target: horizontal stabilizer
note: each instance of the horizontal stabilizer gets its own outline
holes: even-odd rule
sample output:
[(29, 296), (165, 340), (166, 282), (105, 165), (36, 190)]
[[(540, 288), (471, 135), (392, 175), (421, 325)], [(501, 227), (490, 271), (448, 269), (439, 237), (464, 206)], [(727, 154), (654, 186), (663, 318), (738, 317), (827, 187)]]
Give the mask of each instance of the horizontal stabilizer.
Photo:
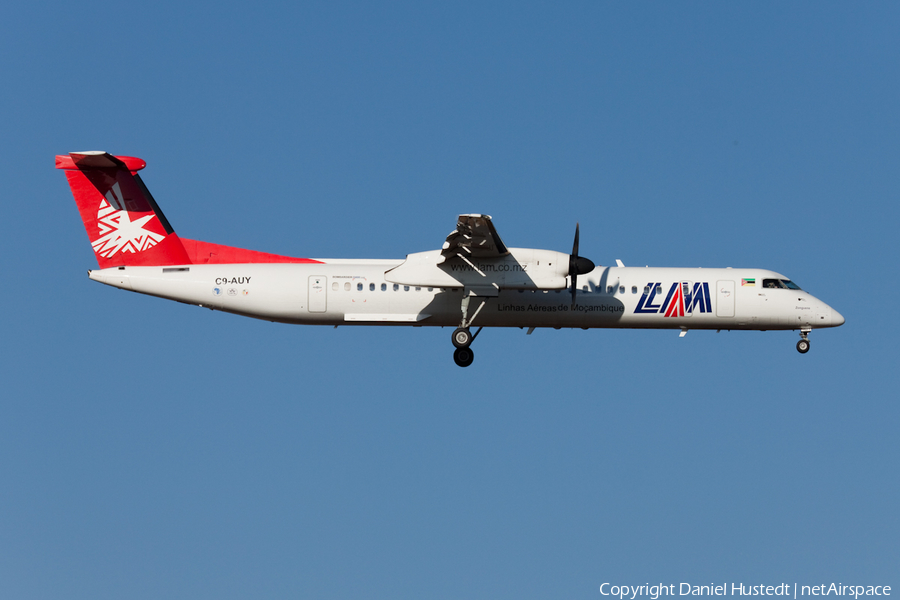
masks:
[(62, 155), (56, 155), (56, 168), (66, 170), (89, 169), (125, 169), (133, 173), (146, 167), (146, 162), (140, 158), (125, 156), (114, 156), (102, 151), (71, 152), (68, 156)]

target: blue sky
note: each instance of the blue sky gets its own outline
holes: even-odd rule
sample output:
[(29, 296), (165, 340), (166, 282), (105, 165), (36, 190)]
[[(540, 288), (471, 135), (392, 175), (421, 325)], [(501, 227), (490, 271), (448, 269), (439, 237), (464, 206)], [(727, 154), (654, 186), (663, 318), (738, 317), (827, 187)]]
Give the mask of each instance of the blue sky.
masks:
[[(6, 227), (0, 254), (4, 275), (0, 419), (0, 596), (12, 598), (599, 598), (600, 583), (715, 582), (900, 585), (897, 327), (898, 190), (900, 186), (900, 9), (893, 3), (628, 4), (624, 3), (313, 4), (161, 3), (146, 6), (35, 2), (6, 6), (0, 25), (0, 183)], [(391, 258), (440, 246), (461, 212), (491, 213), (506, 244), (567, 251), (580, 221), (582, 254), (601, 264), (770, 268), (785, 274), (844, 314), (846, 326), (813, 333), (811, 353), (799, 356), (794, 332), (672, 332), (487, 330), (476, 340), (476, 364), (462, 371), (452, 363), (448, 329), (295, 327), (259, 322), (114, 290), (87, 280), (85, 270), (97, 266), (63, 175), (53, 168), (53, 155), (88, 148), (141, 157), (149, 163), (142, 176), (177, 231), (186, 237), (293, 256)]]

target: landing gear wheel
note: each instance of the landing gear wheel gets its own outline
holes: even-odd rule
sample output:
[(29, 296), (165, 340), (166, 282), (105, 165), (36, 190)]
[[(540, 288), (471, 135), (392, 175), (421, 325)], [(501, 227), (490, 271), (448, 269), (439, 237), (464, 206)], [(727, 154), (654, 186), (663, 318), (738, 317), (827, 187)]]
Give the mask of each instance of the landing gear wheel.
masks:
[(797, 344), (796, 348), (799, 353), (804, 354), (808, 352), (810, 348), (810, 344), (809, 340), (805, 339), (801, 339)]
[[(473, 337), (468, 328), (462, 328), (462, 327), (455, 330), (452, 335), (452, 342), (455, 347), (459, 349), (466, 348), (471, 344)], [(464, 367), (468, 365), (460, 365)]]
[(473, 351), (467, 347), (459, 348), (454, 351), (453, 357), (456, 364), (461, 367), (467, 367), (472, 364), (474, 357)]

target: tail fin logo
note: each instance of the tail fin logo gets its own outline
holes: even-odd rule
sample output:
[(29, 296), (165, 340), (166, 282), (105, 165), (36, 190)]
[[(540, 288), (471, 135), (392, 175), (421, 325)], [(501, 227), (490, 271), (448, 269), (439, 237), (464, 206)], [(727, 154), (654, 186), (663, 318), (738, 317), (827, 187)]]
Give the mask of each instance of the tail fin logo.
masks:
[(97, 215), (100, 237), (92, 242), (92, 246), (97, 255), (108, 259), (119, 253), (138, 253), (153, 247), (163, 240), (164, 236), (143, 228), (146, 224), (156, 217), (153, 213), (131, 221), (126, 203), (117, 181), (101, 201)]

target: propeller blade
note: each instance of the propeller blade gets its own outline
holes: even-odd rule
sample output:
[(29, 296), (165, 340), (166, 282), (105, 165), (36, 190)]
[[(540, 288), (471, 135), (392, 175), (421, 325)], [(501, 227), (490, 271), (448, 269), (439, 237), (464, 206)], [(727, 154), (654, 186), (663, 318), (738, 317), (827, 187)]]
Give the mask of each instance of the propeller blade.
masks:
[(576, 229), (573, 247), (572, 256), (577, 257), (579, 248), (579, 224), (580, 223), (576, 222)]
[(573, 246), (572, 254), (570, 254), (569, 263), (569, 276), (576, 276), (580, 274), (586, 274), (590, 272), (595, 268), (595, 264), (591, 260), (578, 255), (579, 247), (580, 227), (576, 222), (576, 231)]
[(574, 308), (576, 303), (578, 266), (577, 261), (579, 248), (580, 226), (578, 222), (576, 222), (576, 229), (572, 252), (570, 255), (569, 264), (569, 274), (572, 280), (572, 288), (571, 292), (572, 298), (572, 308)]
[(574, 309), (576, 303), (577, 283), (577, 274), (572, 274), (572, 287), (571, 294), (572, 298), (571, 307)]
[(576, 223), (576, 229), (572, 253), (569, 259), (569, 269), (568, 273), (572, 281), (572, 307), (574, 308), (576, 300), (577, 288), (577, 276), (580, 274), (587, 274), (594, 270), (595, 265), (591, 260), (578, 255), (579, 248), (580, 228), (578, 223)]

